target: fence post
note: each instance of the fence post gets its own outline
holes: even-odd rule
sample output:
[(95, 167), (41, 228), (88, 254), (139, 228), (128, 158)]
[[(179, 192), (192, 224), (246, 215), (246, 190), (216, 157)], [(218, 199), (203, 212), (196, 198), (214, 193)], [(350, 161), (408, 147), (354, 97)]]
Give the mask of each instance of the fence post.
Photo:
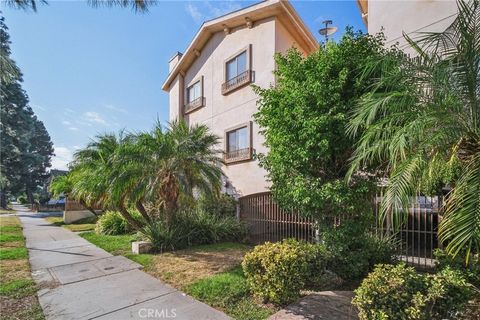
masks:
[(241, 215), (240, 203), (241, 202), (237, 201), (236, 206), (236, 217), (237, 221), (240, 221), (241, 220), (240, 213)]

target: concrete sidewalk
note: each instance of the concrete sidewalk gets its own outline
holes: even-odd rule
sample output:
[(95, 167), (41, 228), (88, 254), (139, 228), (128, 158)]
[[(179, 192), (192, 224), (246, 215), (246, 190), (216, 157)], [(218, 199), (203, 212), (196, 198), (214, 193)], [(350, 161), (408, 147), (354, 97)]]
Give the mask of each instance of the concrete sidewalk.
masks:
[(19, 213), (25, 235), (33, 277), (40, 287), (38, 294), (46, 319), (182, 319), (229, 319), (225, 314), (192, 298), (170, 286), (143, 272), (140, 265), (122, 256), (114, 256), (90, 243), (69, 230), (51, 225), (37, 214)]

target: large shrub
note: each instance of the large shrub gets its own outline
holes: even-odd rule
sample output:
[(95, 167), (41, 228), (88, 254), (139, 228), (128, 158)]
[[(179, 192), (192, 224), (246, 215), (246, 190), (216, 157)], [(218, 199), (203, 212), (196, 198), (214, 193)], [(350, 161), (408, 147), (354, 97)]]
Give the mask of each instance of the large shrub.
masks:
[(346, 127), (350, 114), (363, 94), (370, 90), (370, 83), (375, 77), (362, 77), (362, 66), (369, 61), (378, 59), (384, 50), (382, 38), (347, 30), (339, 42), (331, 42), (306, 57), (297, 50), (289, 50), (286, 54), (276, 56), (276, 85), (268, 88), (254, 88), (260, 97), (255, 118), (266, 138), (265, 144), (269, 149), (268, 153), (260, 155), (260, 163), (268, 172), (268, 176), (272, 183), (272, 192), (280, 205), (309, 215), (334, 216), (341, 214), (357, 214), (368, 209), (367, 195), (370, 189), (364, 175), (359, 175), (347, 185), (345, 178), (356, 139), (346, 133)]
[(164, 219), (160, 218), (155, 222), (146, 226), (143, 231), (144, 235), (150, 240), (156, 249), (162, 251), (179, 249), (194, 245), (206, 244), (229, 241), (238, 241), (243, 240), (246, 232), (243, 224), (238, 221), (234, 217), (214, 215), (203, 211), (195, 210), (185, 210), (177, 212), (173, 219), (168, 225)]
[(379, 265), (364, 280), (359, 288), (355, 290), (356, 296), (352, 303), (358, 307), (360, 319), (409, 319), (435, 319), (454, 318), (458, 317), (471, 296), (471, 292), (467, 283), (460, 273), (448, 268), (435, 275), (426, 275), (417, 273), (412, 267), (406, 267), (404, 263), (396, 265)]
[[(133, 229), (119, 212), (115, 211), (107, 211), (99, 217), (95, 227), (96, 234), (113, 235), (119, 235), (128, 233), (133, 232)], [(135, 220), (139, 221), (141, 220), (139, 212), (133, 211), (130, 213)]]
[(198, 200), (198, 209), (205, 212), (219, 216), (225, 216), (236, 217), (236, 210), (237, 202), (232, 196), (222, 193), (221, 195), (215, 196), (202, 195)]
[(306, 283), (312, 281), (321, 277), (325, 269), (324, 256), (326, 254), (323, 246), (301, 242), (291, 239), (282, 242), (272, 243), (268, 242), (262, 245), (257, 246), (250, 252), (245, 255), (242, 266), (250, 288), (255, 295), (267, 301), (277, 304), (285, 304), (294, 300), (299, 297), (300, 290), (306, 287)]
[(331, 254), (328, 263), (328, 269), (334, 272), (340, 277), (345, 280), (357, 280), (362, 278), (372, 271), (376, 264), (388, 264), (392, 262), (395, 250), (392, 242), (389, 238), (381, 239), (369, 233), (370, 222), (368, 218), (362, 217), (345, 221), (341, 225), (334, 228), (330, 228), (322, 233), (322, 240)]
[(460, 254), (455, 257), (446, 253), (444, 250), (437, 249), (434, 253), (436, 260), (436, 266), (437, 270), (443, 270), (448, 267), (461, 272), (467, 280), (473, 285), (480, 289), (480, 254), (472, 254), (469, 262), (467, 266), (465, 259), (465, 254)]

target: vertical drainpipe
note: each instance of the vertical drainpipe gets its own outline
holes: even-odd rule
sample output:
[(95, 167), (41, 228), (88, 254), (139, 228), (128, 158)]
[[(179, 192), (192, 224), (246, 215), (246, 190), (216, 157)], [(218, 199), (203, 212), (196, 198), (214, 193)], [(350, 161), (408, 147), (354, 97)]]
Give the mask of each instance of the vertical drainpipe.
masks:
[(179, 87), (178, 110), (178, 119), (180, 120), (184, 119), (184, 112), (183, 114), (184, 108), (184, 102), (185, 92), (184, 79), (185, 73), (182, 71), (180, 71), (178, 76), (179, 78)]

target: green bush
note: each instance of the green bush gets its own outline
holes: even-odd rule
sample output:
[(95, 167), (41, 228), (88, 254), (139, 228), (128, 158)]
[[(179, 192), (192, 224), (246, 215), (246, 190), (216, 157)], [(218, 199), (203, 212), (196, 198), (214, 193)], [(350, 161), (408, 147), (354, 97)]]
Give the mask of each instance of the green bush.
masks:
[(198, 200), (197, 206), (199, 210), (208, 213), (219, 216), (225, 216), (236, 217), (236, 211), (237, 201), (231, 196), (223, 193), (215, 197), (213, 196), (202, 195)]
[[(97, 234), (112, 235), (118, 235), (125, 234), (133, 232), (132, 228), (120, 213), (115, 211), (107, 211), (99, 217), (95, 227), (95, 231)], [(135, 212), (131, 212), (132, 216), (136, 219), (141, 219), (139, 213), (134, 211)]]
[(255, 295), (269, 302), (282, 305), (290, 302), (299, 297), (300, 290), (306, 287), (306, 283), (310, 281), (314, 282), (323, 274), (325, 269), (324, 257), (325, 253), (324, 246), (300, 242), (293, 239), (289, 239), (282, 242), (274, 243), (268, 242), (262, 245), (257, 246), (250, 252), (245, 255), (242, 265), (249, 287)]
[(325, 245), (331, 254), (327, 268), (335, 273), (344, 280), (358, 280), (363, 278), (373, 269), (376, 264), (387, 264), (392, 263), (394, 252), (395, 254), (394, 245), (390, 239), (380, 239), (369, 233), (369, 221), (363, 217), (346, 221), (336, 228), (331, 228), (322, 233), (322, 239)]
[(27, 199), (25, 195), (20, 195), (17, 199), (18, 203), (23, 204), (21, 205), (27, 204)]
[(243, 240), (246, 233), (245, 226), (233, 217), (215, 215), (199, 210), (184, 210), (176, 213), (170, 225), (167, 225), (164, 220), (160, 218), (154, 223), (145, 227), (143, 233), (152, 243), (155, 248), (159, 251), (180, 249), (194, 245), (208, 244), (220, 242), (235, 241)]
[(471, 296), (471, 292), (467, 283), (460, 273), (450, 269), (446, 269), (438, 274), (432, 275), (419, 274), (411, 267), (406, 267), (404, 263), (396, 265), (379, 265), (363, 281), (360, 287), (355, 290), (356, 295), (352, 303), (358, 307), (360, 319), (402, 319), (441, 319), (458, 317)]
[(480, 289), (480, 254), (472, 254), (467, 266), (464, 254), (459, 254), (455, 257), (448, 255), (444, 250), (437, 249), (434, 253), (436, 260), (436, 266), (437, 270), (443, 270), (448, 267), (461, 272), (467, 280), (473, 285)]

